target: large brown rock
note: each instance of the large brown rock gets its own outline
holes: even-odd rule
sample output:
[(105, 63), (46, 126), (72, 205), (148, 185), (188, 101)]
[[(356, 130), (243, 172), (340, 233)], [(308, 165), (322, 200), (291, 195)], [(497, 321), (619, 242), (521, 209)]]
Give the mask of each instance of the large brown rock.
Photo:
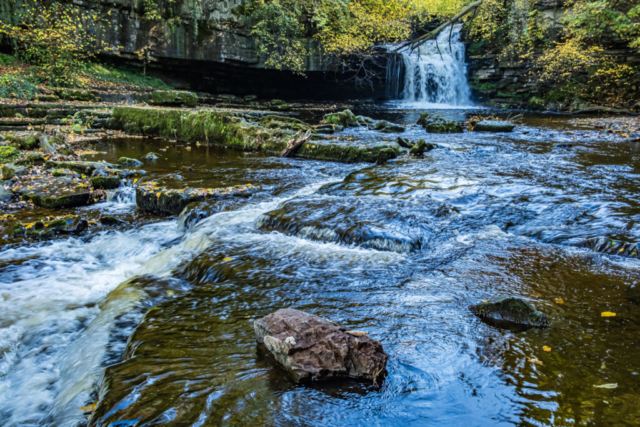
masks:
[(296, 382), (337, 378), (369, 379), (375, 382), (385, 370), (388, 356), (383, 350), (381, 343), (357, 331), (349, 331), (346, 327), (338, 326), (327, 320), (295, 309), (281, 309), (254, 322), (257, 341), (266, 348), (281, 366), (288, 371)]

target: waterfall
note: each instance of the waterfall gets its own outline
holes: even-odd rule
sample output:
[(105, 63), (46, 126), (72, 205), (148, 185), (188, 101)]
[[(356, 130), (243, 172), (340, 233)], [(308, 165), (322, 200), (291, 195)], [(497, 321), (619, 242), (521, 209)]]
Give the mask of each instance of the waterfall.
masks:
[(462, 25), (458, 24), (447, 28), (440, 33), (435, 40), (428, 41), (412, 52), (407, 47), (389, 60), (387, 68), (387, 84), (388, 94), (391, 98), (398, 99), (408, 103), (433, 104), (440, 106), (470, 106), (470, 92), (467, 82), (467, 70), (465, 62), (465, 46), (460, 40)]

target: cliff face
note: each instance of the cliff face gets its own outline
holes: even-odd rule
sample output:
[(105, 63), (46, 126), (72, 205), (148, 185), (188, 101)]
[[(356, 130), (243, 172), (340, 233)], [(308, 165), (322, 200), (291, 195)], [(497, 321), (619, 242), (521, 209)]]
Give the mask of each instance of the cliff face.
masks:
[[(497, 107), (519, 108), (527, 105), (527, 100), (532, 96), (542, 96), (554, 87), (540, 87), (532, 76), (532, 61), (520, 61), (501, 58), (499, 54), (492, 53), (488, 54), (481, 49), (474, 51), (473, 43), (469, 43), (467, 51), (468, 78), (473, 95), (478, 101)], [(537, 0), (535, 9), (540, 13), (543, 25), (550, 29), (550, 36), (554, 37), (563, 31), (562, 19), (568, 11), (568, 2), (561, 0)], [(604, 49), (602, 54), (609, 56), (615, 63), (636, 66), (640, 66), (640, 52), (636, 49), (631, 49), (618, 39), (612, 37), (607, 40), (603, 40)], [(554, 109), (568, 108), (567, 102), (552, 102), (548, 107)], [(572, 108), (581, 108), (581, 102), (577, 99)], [(533, 61), (543, 52), (536, 52), (533, 57)]]
[[(280, 71), (266, 68), (251, 34), (251, 21), (242, 13), (245, 0), (72, 0), (75, 5), (82, 8), (98, 10), (107, 20), (101, 29), (96, 29), (99, 38), (112, 46), (120, 46), (118, 50), (105, 56), (110, 60), (140, 64), (142, 57), (148, 64), (146, 69), (169, 78), (175, 86), (215, 93), (251, 94), (265, 97), (342, 99), (352, 97), (383, 97), (383, 73), (372, 88), (356, 88), (353, 83), (343, 83), (349, 76), (342, 74), (324, 59), (319, 48), (312, 40), (308, 42), (310, 54), (306, 59), (305, 69), (307, 77), (302, 77), (287, 71)], [(159, 15), (160, 19), (151, 19), (155, 10)]]

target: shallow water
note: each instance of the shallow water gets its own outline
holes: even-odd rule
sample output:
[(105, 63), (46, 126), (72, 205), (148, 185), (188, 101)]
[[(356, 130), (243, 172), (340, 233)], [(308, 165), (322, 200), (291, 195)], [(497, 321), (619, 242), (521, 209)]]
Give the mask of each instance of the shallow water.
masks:
[[(153, 150), (164, 158), (142, 166), (148, 177), (193, 187), (255, 183), (267, 189), (243, 203), (212, 215), (184, 232), (175, 219), (137, 215), (132, 197), (85, 208), (127, 218), (128, 227), (94, 232), (84, 237), (11, 246), (0, 253), (0, 425), (76, 426), (88, 419), (78, 407), (99, 401), (89, 425), (534, 425), (637, 425), (640, 421), (640, 307), (629, 290), (638, 284), (640, 260), (601, 254), (575, 246), (584, 239), (598, 236), (640, 243), (640, 165), (637, 147), (618, 137), (571, 125), (566, 117), (531, 115), (511, 134), (476, 134), (432, 135), (412, 125), (404, 136), (440, 145), (420, 159), (403, 157), (381, 166), (336, 164), (274, 158), (150, 140), (109, 141), (96, 146), (96, 159), (114, 162), (121, 156), (139, 157)], [(285, 306), (302, 309), (358, 329), (381, 341), (389, 357), (385, 381), (379, 386), (350, 381), (295, 386), (256, 349), (251, 321)], [(467, 306), (500, 294), (521, 296), (551, 316), (551, 328), (510, 331), (486, 325), (469, 312)], [(419, 111), (380, 108), (362, 111), (373, 117), (415, 124)], [(395, 137), (361, 129), (347, 131), (341, 138), (362, 139)], [(152, 278), (118, 287), (124, 280), (144, 274), (172, 279), (169, 285)], [(459, 119), (476, 112), (451, 110), (442, 113)], [(553, 143), (572, 143), (570, 149), (553, 147)], [(616, 312), (616, 317), (600, 317), (604, 311)]]

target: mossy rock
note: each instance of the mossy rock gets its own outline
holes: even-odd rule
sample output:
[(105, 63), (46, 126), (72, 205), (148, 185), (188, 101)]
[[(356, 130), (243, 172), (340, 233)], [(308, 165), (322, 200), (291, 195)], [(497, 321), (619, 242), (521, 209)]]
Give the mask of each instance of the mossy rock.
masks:
[(402, 137), (398, 137), (396, 140), (396, 141), (399, 146), (403, 148), (410, 149), (414, 146), (414, 143), (413, 143), (406, 138)]
[(7, 136), (6, 139), (11, 143), (19, 148), (23, 150), (33, 150), (39, 148), (40, 144), (39, 138), (36, 135), (33, 134), (22, 137), (12, 136)]
[(41, 102), (55, 102), (59, 100), (59, 97), (55, 95), (37, 95), (35, 98), (36, 101)]
[(187, 107), (196, 107), (198, 99), (197, 95), (191, 92), (177, 91), (154, 91), (151, 95), (149, 102), (154, 105), (163, 106), (176, 106), (183, 105)]
[(121, 181), (119, 176), (94, 176), (90, 178), (91, 185), (95, 189), (101, 189), (108, 190), (118, 188), (120, 185)]
[(33, 153), (29, 153), (26, 155), (26, 159), (29, 163), (34, 164), (39, 164), (44, 162), (45, 160), (44, 155), (41, 153), (35, 152)]
[(120, 157), (118, 161), (118, 165), (125, 166), (138, 166), (142, 165), (142, 162), (136, 159), (124, 157)]
[(510, 324), (524, 326), (528, 326), (544, 328), (549, 326), (547, 315), (535, 309), (533, 305), (519, 298), (502, 296), (470, 307), (470, 310), (481, 319), (494, 323), (499, 326), (503, 325), (507, 326)]
[[(295, 134), (296, 129), (305, 130), (311, 127), (297, 119), (279, 116), (262, 118), (254, 116), (222, 111), (209, 110), (193, 111), (170, 109), (157, 109), (130, 107), (116, 107), (109, 124), (112, 129), (121, 129), (133, 134), (141, 134), (183, 141), (202, 142), (243, 151), (260, 151), (277, 156), (285, 149), (287, 141)], [(303, 158), (351, 163), (358, 162), (366, 162), (375, 163), (378, 158), (378, 151), (390, 147), (389, 143), (363, 146), (344, 145), (337, 142), (319, 141), (310, 141), (301, 147), (295, 156)], [(281, 123), (273, 129), (267, 127), (269, 123)], [(151, 134), (143, 131), (147, 126), (155, 131)]]
[(324, 116), (324, 121), (328, 124), (338, 125), (343, 127), (357, 127), (361, 125), (357, 117), (350, 109), (346, 109), (340, 112), (331, 113)]
[(374, 125), (374, 129), (382, 132), (389, 133), (400, 133), (405, 131), (405, 128), (402, 126), (397, 124), (382, 120), (383, 121), (379, 121)]
[(194, 188), (178, 189), (158, 188), (155, 182), (151, 181), (139, 185), (136, 189), (136, 203), (139, 209), (148, 212), (164, 215), (177, 215), (190, 203), (207, 199), (231, 197), (249, 197), (262, 188), (248, 184), (244, 186), (240, 185), (233, 187), (213, 189), (202, 189)]
[(112, 216), (106, 215), (108, 216), (101, 216), (99, 219), (100, 224), (107, 226), (112, 226), (124, 224), (127, 223), (124, 221), (119, 219)]
[(160, 159), (160, 155), (154, 152), (150, 152), (143, 156), (143, 160), (150, 161), (154, 161)]
[(23, 166), (18, 166), (14, 164), (5, 164), (2, 168), (2, 176), (4, 180), (8, 180), (16, 176), (22, 176), (28, 174), (28, 169)]
[(55, 169), (51, 172), (52, 176), (57, 177), (72, 176), (76, 175), (76, 173), (69, 170), (63, 169)]
[(474, 126), (473, 131), (484, 132), (512, 132), (516, 126), (511, 123), (506, 121), (490, 120), (484, 120), (479, 122)]
[(451, 133), (463, 133), (463, 124), (459, 121), (445, 119), (440, 116), (430, 113), (422, 113), (420, 118), (417, 123), (418, 124), (424, 127), (427, 132), (440, 134)]
[(15, 117), (17, 111), (15, 106), (5, 105), (0, 105), (0, 117)]
[(70, 170), (89, 176), (97, 169), (111, 169), (115, 166), (107, 163), (97, 162), (73, 161), (50, 161), (45, 161), (45, 168), (52, 169), (66, 169)]
[(56, 91), (56, 95), (61, 99), (69, 101), (93, 101), (96, 97), (94, 92), (90, 90), (76, 89), (63, 89)]
[(7, 163), (12, 161), (19, 157), (19, 153), (15, 146), (0, 146), (0, 163)]
[(343, 126), (334, 124), (325, 124), (314, 127), (314, 131), (318, 134), (334, 134), (334, 133), (342, 131), (344, 129)]
[(420, 140), (415, 143), (411, 149), (410, 148), (409, 154), (415, 156), (420, 156), (424, 154), (424, 153), (433, 149), (437, 148), (437, 145), (429, 143), (427, 143), (423, 140)]
[(68, 177), (58, 177), (51, 179), (44, 179), (34, 180), (19, 187), (14, 187), (13, 191), (22, 195), (23, 199), (30, 200), (37, 206), (53, 209), (57, 209), (84, 206), (91, 202), (91, 192), (89, 188), (89, 183), (85, 180), (78, 180)]

